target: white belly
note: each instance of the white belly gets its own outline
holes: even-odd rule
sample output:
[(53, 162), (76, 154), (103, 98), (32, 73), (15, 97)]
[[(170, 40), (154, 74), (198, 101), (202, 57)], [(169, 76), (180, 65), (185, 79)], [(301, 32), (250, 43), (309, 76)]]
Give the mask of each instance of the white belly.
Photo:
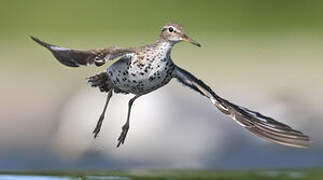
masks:
[(142, 60), (140, 63), (136, 62), (136, 55), (130, 59), (121, 59), (110, 66), (107, 70), (110, 78), (113, 82), (116, 87), (123, 91), (135, 94), (145, 94), (158, 88), (168, 83), (172, 79), (171, 75), (174, 68), (174, 65), (170, 59), (162, 61), (158, 60), (151, 61)]

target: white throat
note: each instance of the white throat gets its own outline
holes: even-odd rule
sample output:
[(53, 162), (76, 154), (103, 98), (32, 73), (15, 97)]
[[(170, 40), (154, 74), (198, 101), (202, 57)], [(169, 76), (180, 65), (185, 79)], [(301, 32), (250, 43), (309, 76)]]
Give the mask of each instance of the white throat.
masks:
[(166, 57), (170, 57), (170, 54), (172, 49), (175, 44), (174, 42), (166, 41), (162, 42), (161, 41), (157, 47), (158, 51), (161, 55)]

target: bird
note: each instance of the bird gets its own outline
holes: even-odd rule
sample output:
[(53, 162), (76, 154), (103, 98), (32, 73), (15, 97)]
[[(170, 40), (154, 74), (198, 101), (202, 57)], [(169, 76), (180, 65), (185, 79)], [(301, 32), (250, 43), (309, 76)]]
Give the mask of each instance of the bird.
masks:
[(182, 25), (178, 23), (167, 23), (161, 28), (159, 38), (154, 43), (138, 47), (122, 48), (114, 46), (87, 50), (79, 50), (67, 48), (50, 44), (32, 36), (31, 39), (49, 50), (59, 62), (66, 66), (73, 67), (77, 67), (90, 65), (101, 66), (112, 60), (116, 60), (103, 72), (87, 78), (89, 85), (100, 90), (107, 95), (105, 105), (93, 132), (95, 139), (98, 135), (102, 125), (109, 102), (114, 93), (129, 94), (135, 95), (128, 101), (128, 109), (126, 122), (122, 127), (120, 136), (118, 137), (117, 147), (124, 143), (128, 132), (130, 128), (130, 119), (131, 109), (134, 101), (140, 97), (156, 90), (167, 84), (173, 79), (175, 79), (182, 84), (210, 100), (213, 105), (219, 110), (230, 117), (239, 124), (244, 127), (252, 133), (266, 140), (283, 145), (301, 148), (305, 148), (309, 146), (310, 141), (309, 137), (285, 124), (275, 120), (258, 112), (249, 109), (235, 104), (221, 97), (212, 90), (208, 85), (188, 71), (180, 67), (174, 63), (171, 57), (171, 53), (172, 49), (177, 43), (185, 41), (201, 48), (201, 44), (187, 36)]

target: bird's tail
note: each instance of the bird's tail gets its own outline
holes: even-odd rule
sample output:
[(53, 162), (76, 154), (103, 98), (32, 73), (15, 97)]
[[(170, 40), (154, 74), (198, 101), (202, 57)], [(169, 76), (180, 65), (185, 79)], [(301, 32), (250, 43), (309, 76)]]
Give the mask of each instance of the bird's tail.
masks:
[(98, 74), (97, 74), (88, 78), (88, 82), (91, 87), (97, 87), (99, 88), (101, 92), (109, 92), (113, 87), (112, 81), (110, 79), (107, 72), (103, 72)]

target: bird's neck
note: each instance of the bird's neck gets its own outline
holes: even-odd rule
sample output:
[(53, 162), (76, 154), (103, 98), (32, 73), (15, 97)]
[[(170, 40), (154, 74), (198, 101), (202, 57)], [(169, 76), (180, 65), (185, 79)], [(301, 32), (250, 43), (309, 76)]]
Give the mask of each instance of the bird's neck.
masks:
[(172, 49), (175, 44), (176, 43), (170, 42), (172, 41), (168, 41), (161, 39), (160, 39), (156, 41), (155, 45), (155, 49), (163, 56), (169, 57), (170, 58), (171, 51)]

